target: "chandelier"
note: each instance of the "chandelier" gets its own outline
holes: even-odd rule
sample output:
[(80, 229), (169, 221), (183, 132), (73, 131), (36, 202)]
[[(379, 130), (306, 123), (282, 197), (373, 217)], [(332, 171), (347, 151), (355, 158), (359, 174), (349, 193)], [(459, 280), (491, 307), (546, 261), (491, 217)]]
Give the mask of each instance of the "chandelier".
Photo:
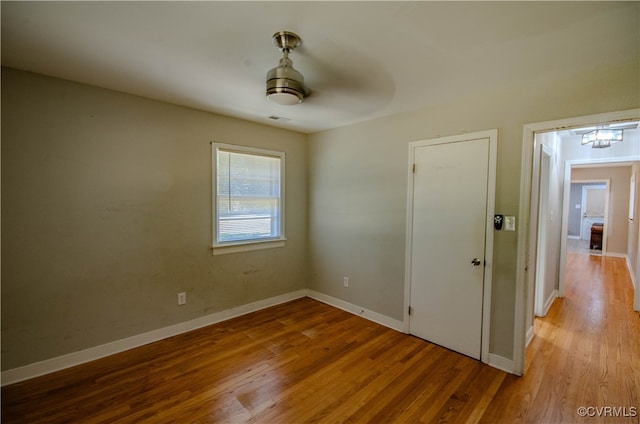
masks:
[(596, 129), (586, 133), (582, 134), (582, 145), (592, 144), (592, 148), (607, 148), (614, 144), (619, 142), (623, 140), (623, 129), (616, 129), (606, 128), (604, 129)]

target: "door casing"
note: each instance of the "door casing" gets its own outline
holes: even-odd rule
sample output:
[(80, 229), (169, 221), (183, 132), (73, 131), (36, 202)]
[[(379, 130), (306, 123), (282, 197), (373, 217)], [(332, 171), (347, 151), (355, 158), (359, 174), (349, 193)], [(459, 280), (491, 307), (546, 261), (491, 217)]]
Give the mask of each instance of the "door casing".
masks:
[(548, 228), (548, 207), (550, 191), (551, 153), (546, 145), (540, 145), (540, 165), (539, 186), (540, 194), (538, 197), (538, 214), (537, 237), (537, 252), (536, 250), (537, 265), (535, 271), (535, 303), (534, 310), (536, 316), (546, 316), (544, 283), (547, 273), (546, 248), (547, 244)]
[(490, 130), (416, 141), (409, 143), (409, 148), (407, 172), (407, 206), (405, 264), (404, 329), (405, 334), (410, 332), (409, 325), (410, 321), (409, 311), (411, 287), (411, 282), (413, 234), (413, 167), (415, 159), (415, 152), (417, 148), (432, 145), (467, 141), (488, 138), (489, 144), (486, 219), (485, 250), (484, 282), (482, 308), (482, 318), (481, 351), (480, 360), (485, 363), (490, 363), (489, 345), (491, 324), (491, 299), (492, 287), (494, 219), (495, 209), (495, 196), (497, 161), (497, 149), (498, 129)]

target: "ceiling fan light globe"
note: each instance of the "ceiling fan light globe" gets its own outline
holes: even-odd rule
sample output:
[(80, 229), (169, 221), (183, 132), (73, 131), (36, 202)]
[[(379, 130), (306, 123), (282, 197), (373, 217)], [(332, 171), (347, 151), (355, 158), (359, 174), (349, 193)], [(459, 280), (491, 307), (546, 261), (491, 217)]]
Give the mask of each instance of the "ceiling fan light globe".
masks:
[(279, 92), (275, 91), (271, 93), (267, 93), (267, 97), (270, 101), (280, 105), (290, 106), (298, 104), (302, 101), (302, 96), (297, 93), (288, 92), (284, 91)]

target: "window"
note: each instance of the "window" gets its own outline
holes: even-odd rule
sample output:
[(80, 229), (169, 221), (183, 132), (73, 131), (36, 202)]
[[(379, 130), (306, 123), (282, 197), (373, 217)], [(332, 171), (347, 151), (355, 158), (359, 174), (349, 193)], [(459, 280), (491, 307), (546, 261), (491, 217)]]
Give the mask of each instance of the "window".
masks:
[(228, 253), (272, 247), (280, 247), (284, 245), (284, 185), (285, 153), (218, 143), (213, 143), (214, 232), (213, 241), (214, 254)]

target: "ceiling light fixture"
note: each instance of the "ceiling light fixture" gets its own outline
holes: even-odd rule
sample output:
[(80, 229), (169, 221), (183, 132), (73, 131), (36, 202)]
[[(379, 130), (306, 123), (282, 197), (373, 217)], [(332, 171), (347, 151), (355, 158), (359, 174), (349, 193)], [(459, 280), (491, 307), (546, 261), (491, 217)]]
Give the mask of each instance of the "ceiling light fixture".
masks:
[(582, 135), (582, 145), (592, 144), (592, 148), (607, 148), (614, 144), (623, 140), (623, 129), (616, 129), (606, 128), (604, 129), (596, 129), (592, 131), (586, 133)]
[(293, 68), (292, 62), (288, 57), (289, 53), (301, 43), (300, 37), (294, 33), (286, 31), (280, 31), (273, 35), (274, 44), (282, 51), (283, 55), (277, 67), (272, 69), (267, 73), (266, 88), (266, 95), (269, 100), (280, 105), (294, 105), (300, 103), (306, 95), (306, 91), (302, 74)]

